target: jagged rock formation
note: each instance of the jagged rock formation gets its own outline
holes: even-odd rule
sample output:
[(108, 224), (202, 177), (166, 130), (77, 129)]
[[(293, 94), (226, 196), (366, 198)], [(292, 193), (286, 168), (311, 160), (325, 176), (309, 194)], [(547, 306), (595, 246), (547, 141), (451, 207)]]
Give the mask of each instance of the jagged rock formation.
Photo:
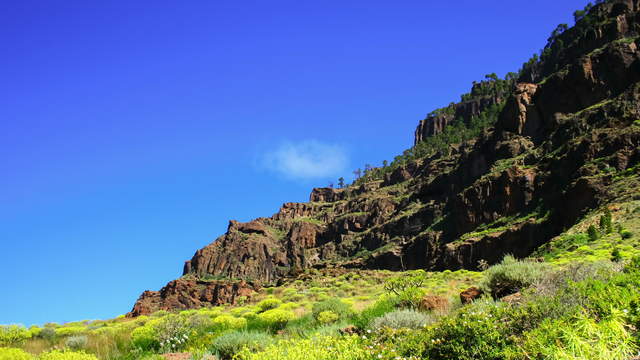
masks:
[(637, 188), (619, 185), (629, 169), (637, 169), (640, 162), (640, 23), (640, 0), (617, 0), (598, 5), (592, 11), (595, 25), (585, 30), (570, 29), (559, 37), (567, 46), (526, 71), (519, 80), (530, 80), (512, 84), (508, 93), (485, 94), (480, 85), (470, 93), (478, 95), (422, 120), (416, 131), (416, 142), (438, 134), (454, 119), (469, 121), (489, 106), (504, 105), (494, 125), (475, 140), (453, 146), (449, 154), (438, 153), (391, 167), (380, 176), (342, 189), (322, 188), (312, 190), (309, 203), (286, 203), (275, 215), (245, 223), (231, 221), (225, 234), (197, 252), (184, 266), (184, 278), (171, 282), (159, 292), (144, 292), (129, 315), (145, 314), (161, 309), (188, 308), (235, 301), (240, 296), (251, 296), (252, 289), (280, 280), (308, 268), (336, 267), (402, 270), (420, 268), (435, 270), (441, 269), (476, 268), (480, 259), (492, 264), (508, 253), (521, 257), (526, 256), (576, 222), (589, 210), (609, 201), (636, 195)]

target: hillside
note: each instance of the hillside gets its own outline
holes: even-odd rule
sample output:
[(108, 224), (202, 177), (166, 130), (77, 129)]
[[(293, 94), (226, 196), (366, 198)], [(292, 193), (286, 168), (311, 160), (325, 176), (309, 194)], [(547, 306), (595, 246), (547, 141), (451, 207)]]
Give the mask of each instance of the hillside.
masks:
[(159, 310), (184, 309), (235, 302), (239, 296), (251, 296), (252, 290), (275, 284), (306, 269), (344, 268), (402, 270), (419, 269), (434, 270), (477, 269), (480, 261), (493, 265), (509, 253), (522, 259), (575, 224), (590, 211), (607, 204), (623, 202), (640, 195), (637, 173), (640, 159), (639, 92), (640, 69), (638, 44), (637, 1), (611, 1), (596, 6), (573, 27), (563, 32), (554, 31), (540, 58), (535, 57), (525, 64), (519, 74), (511, 73), (503, 81), (492, 74), (461, 97), (462, 101), (432, 112), (416, 126), (414, 146), (386, 167), (370, 169), (352, 185), (340, 189), (320, 188), (312, 190), (308, 203), (285, 203), (276, 215), (245, 223), (229, 222), (228, 232), (197, 252), (184, 266), (184, 277), (171, 282), (159, 292), (144, 292), (129, 315), (135, 316)]
[(158, 291), (144, 291), (128, 314), (112, 319), (37, 326), (0, 326), (0, 360), (419, 360), (482, 359), (491, 360), (554, 359), (634, 360), (640, 352), (640, 0), (609, 0), (575, 12), (576, 25), (557, 27), (541, 52), (502, 80), (491, 73), (456, 102), (430, 112), (416, 127), (414, 145), (387, 165), (367, 169), (362, 176), (343, 188), (314, 188), (307, 203), (285, 203), (276, 214), (244, 223), (230, 220), (227, 232), (185, 261), (182, 275)]

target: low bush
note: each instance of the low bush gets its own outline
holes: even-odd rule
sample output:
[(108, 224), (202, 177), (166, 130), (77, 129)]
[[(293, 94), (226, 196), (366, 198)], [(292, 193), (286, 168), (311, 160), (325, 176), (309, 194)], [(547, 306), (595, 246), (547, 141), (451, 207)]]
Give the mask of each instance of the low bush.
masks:
[(55, 332), (57, 336), (62, 337), (73, 336), (85, 334), (88, 330), (86, 327), (80, 326), (64, 326), (66, 327), (62, 327), (55, 329)]
[(328, 324), (336, 322), (339, 318), (339, 315), (335, 313), (332, 311), (324, 311), (320, 313), (319, 312), (317, 320), (322, 324)]
[(14, 348), (0, 348), (0, 360), (31, 360), (34, 358), (29, 354), (24, 351), (25, 350)]
[(312, 308), (312, 313), (314, 318), (319, 321), (319, 315), (324, 312), (329, 311), (337, 315), (339, 317), (335, 320), (341, 319), (345, 319), (353, 315), (353, 311), (350, 305), (346, 303), (339, 299), (332, 298), (319, 302), (315, 303)]
[(633, 235), (633, 233), (631, 231), (627, 230), (622, 230), (620, 233), (622, 239), (628, 239), (632, 237)]
[(219, 356), (223, 360), (231, 359), (237, 353), (244, 349), (246, 349), (252, 352), (258, 352), (264, 350), (267, 346), (273, 342), (273, 338), (268, 334), (261, 332), (249, 332), (239, 331), (237, 332), (230, 332), (217, 337), (213, 342), (211, 346), (211, 351)]
[(24, 326), (16, 325), (10, 325), (6, 326), (0, 326), (0, 346), (8, 346), (19, 345), (23, 343), (31, 337), (31, 333)]
[(53, 350), (42, 354), (36, 359), (41, 360), (97, 360), (96, 356), (82, 352), (71, 351), (65, 350), (64, 351), (58, 350)]
[(276, 298), (268, 298), (264, 300), (263, 300), (256, 305), (262, 312), (279, 307), (282, 303), (282, 301)]
[(353, 324), (360, 329), (364, 329), (368, 328), (372, 320), (376, 318), (380, 317), (387, 313), (391, 312), (395, 310), (397, 303), (397, 299), (393, 298), (386, 297), (379, 300), (372, 305), (356, 315), (353, 320)]
[(242, 317), (238, 318), (230, 315), (221, 315), (216, 317), (213, 321), (213, 325), (217, 328), (218, 331), (231, 330), (235, 330), (243, 328), (247, 325), (247, 319)]
[(492, 266), (485, 271), (485, 279), (481, 285), (484, 291), (489, 293), (495, 298), (500, 298), (515, 293), (524, 289), (543, 279), (550, 270), (550, 266), (545, 263), (536, 262), (528, 260), (518, 260), (508, 254), (499, 264)]
[(357, 336), (349, 336), (347, 337), (320, 337), (312, 339), (306, 339), (286, 340), (275, 343), (266, 347), (264, 351), (254, 353), (247, 349), (240, 352), (237, 356), (238, 360), (342, 360), (367, 360), (371, 358), (368, 350), (361, 346)]
[(87, 336), (85, 335), (75, 335), (77, 336), (72, 336), (67, 338), (65, 341), (65, 345), (69, 348), (73, 350), (80, 350), (85, 348), (87, 344), (88, 340)]
[(423, 313), (413, 310), (404, 309), (391, 312), (373, 320), (370, 326), (372, 330), (378, 331), (384, 328), (399, 329), (407, 328), (408, 329), (417, 329), (425, 327), (428, 324), (434, 320), (432, 318)]
[(157, 339), (157, 334), (155, 329), (152, 326), (146, 325), (134, 329), (131, 333), (131, 339), (133, 346), (138, 348), (144, 351), (148, 351), (157, 350), (159, 347), (159, 342)]
[(273, 330), (278, 330), (282, 329), (286, 326), (288, 322), (295, 318), (295, 314), (291, 311), (282, 309), (271, 309), (257, 315), (257, 318), (264, 326)]

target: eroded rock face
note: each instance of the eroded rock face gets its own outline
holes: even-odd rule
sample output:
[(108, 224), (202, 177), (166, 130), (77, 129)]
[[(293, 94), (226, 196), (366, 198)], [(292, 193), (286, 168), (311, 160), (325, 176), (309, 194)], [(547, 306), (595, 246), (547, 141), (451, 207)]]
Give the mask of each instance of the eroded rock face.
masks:
[[(554, 55), (558, 65), (541, 64), (529, 74), (529, 81), (517, 84), (511, 93), (490, 97), (481, 97), (449, 106), (449, 111), (423, 120), (416, 131), (416, 141), (438, 134), (456, 117), (468, 121), (489, 106), (505, 101), (494, 127), (472, 141), (454, 145), (448, 151), (408, 162), (391, 170), (377, 180), (342, 189), (324, 188), (313, 189), (308, 203), (285, 203), (275, 215), (244, 223), (231, 221), (226, 233), (196, 253), (184, 266), (184, 278), (170, 282), (160, 291), (143, 293), (130, 314), (135, 316), (159, 310), (182, 309), (236, 301), (239, 296), (250, 296), (250, 292), (262, 284), (271, 284), (308, 268), (360, 268), (402, 270), (422, 268), (430, 270), (477, 269), (480, 260), (491, 264), (501, 260), (506, 253), (523, 258), (577, 221), (587, 212), (617, 196), (611, 189), (615, 177), (599, 170), (596, 163), (622, 172), (640, 163), (640, 127), (632, 125), (640, 116), (640, 48), (636, 40), (622, 38), (638, 33), (638, 0), (599, 4), (595, 14), (604, 21), (590, 32), (578, 36), (570, 31), (563, 35), (569, 45), (564, 53)], [(460, 298), (465, 302), (480, 294), (471, 290)], [(472, 92), (482, 93), (484, 84), (476, 86)], [(221, 279), (213, 282), (199, 279)]]
[(189, 280), (183, 279), (178, 279), (170, 282), (163, 288), (159, 291), (145, 291), (136, 302), (131, 312), (126, 315), (129, 317), (134, 317), (142, 315), (147, 315), (160, 310), (180, 310), (197, 308), (227, 304), (235, 304), (238, 298), (242, 297), (250, 298), (255, 290), (259, 289), (254, 285), (243, 281), (235, 282)]

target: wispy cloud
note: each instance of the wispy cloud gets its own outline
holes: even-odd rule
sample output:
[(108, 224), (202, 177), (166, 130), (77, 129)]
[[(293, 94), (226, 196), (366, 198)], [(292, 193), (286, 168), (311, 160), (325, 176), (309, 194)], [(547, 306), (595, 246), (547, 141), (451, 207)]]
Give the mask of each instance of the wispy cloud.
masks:
[(307, 140), (295, 143), (291, 142), (283, 142), (276, 148), (264, 154), (261, 160), (262, 166), (268, 170), (279, 174), (285, 177), (295, 179), (313, 179), (335, 177), (345, 174), (348, 163), (348, 157), (345, 148), (339, 145), (326, 143), (314, 140)]

